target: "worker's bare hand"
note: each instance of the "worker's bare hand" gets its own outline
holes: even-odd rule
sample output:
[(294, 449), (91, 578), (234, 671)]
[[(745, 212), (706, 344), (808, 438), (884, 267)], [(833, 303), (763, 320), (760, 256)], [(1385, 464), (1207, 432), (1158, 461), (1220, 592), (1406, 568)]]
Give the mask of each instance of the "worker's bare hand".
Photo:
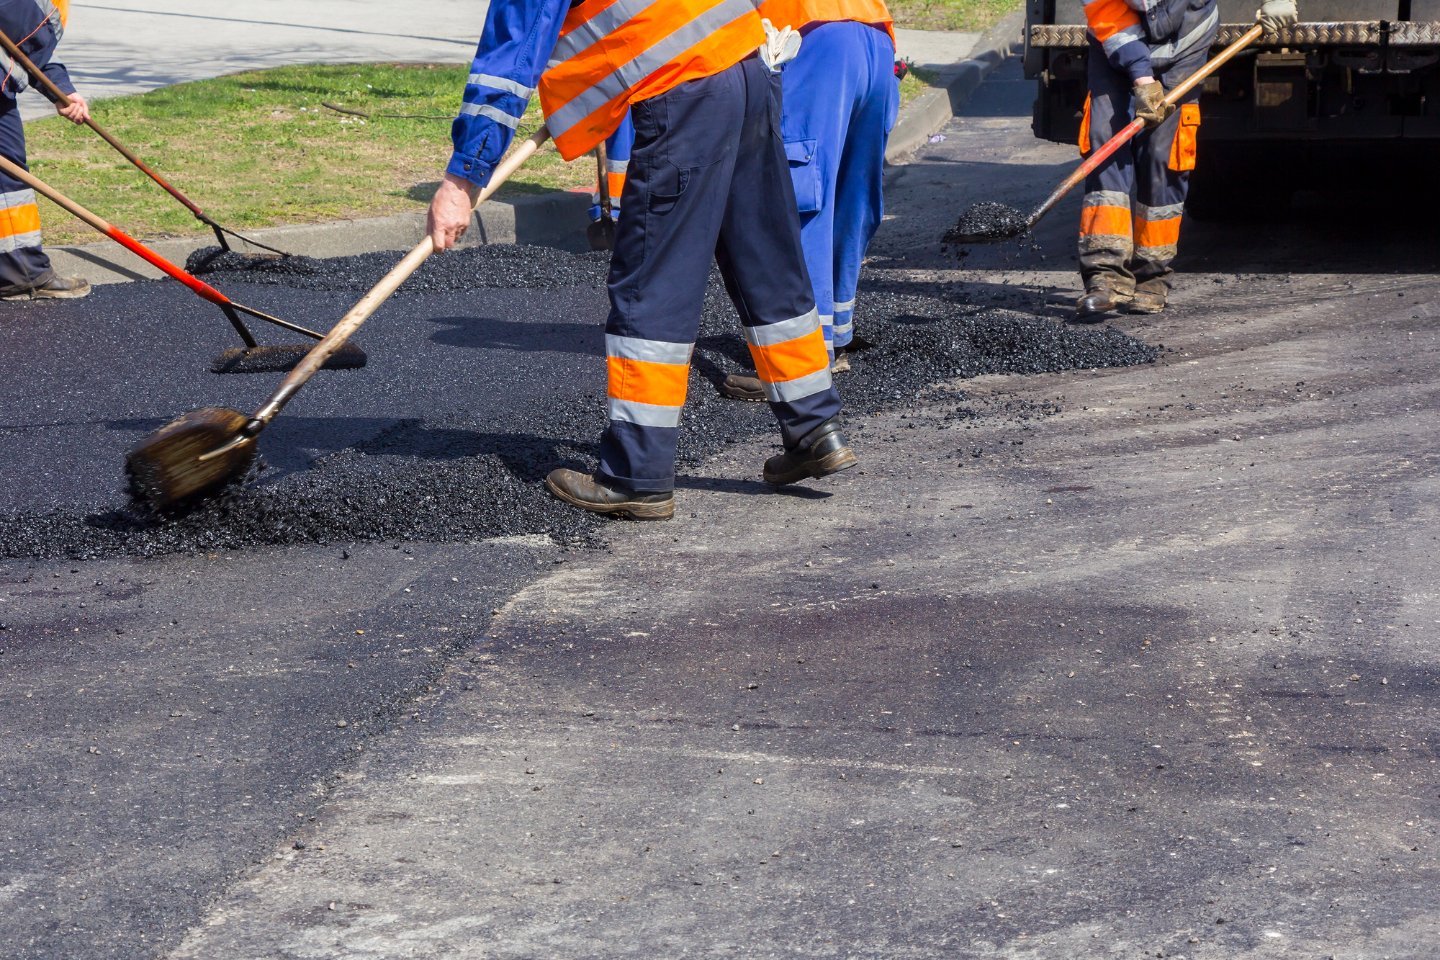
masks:
[(480, 189), (467, 180), (447, 173), (432, 200), (427, 219), (427, 229), (437, 252), (449, 249), (464, 235), (470, 223), (474, 195)]
[(69, 94), (69, 104), (64, 106), (57, 104), (56, 109), (57, 113), (78, 125), (83, 124), (90, 119), (90, 111), (87, 100), (79, 93)]

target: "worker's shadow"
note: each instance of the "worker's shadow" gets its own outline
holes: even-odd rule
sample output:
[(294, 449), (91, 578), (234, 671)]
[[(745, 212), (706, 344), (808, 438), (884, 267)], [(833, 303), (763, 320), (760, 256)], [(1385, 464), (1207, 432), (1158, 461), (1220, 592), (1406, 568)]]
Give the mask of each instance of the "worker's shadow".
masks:
[(388, 457), (439, 462), (484, 459), (496, 461), (518, 480), (537, 483), (556, 467), (575, 465), (578, 459), (594, 460), (596, 444), (523, 433), (491, 433), (444, 425), (433, 425), (417, 418), (398, 422), (371, 439), (352, 445), (348, 451), (367, 457)]
[(430, 335), (430, 340), (439, 345), (470, 349), (573, 353), (599, 357), (604, 355), (604, 320), (597, 322), (522, 322), (491, 317), (446, 316), (430, 318), (431, 322), (444, 327)]

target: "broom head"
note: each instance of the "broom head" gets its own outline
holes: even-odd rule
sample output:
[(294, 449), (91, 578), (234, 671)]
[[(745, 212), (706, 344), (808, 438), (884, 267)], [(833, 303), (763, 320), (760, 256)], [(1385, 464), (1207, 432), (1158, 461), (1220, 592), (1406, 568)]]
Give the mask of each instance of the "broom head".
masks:
[(253, 438), (232, 446), (219, 456), (203, 460), (202, 456), (218, 450), (240, 437), (250, 418), (234, 409), (210, 407), (188, 413), (162, 427), (133, 448), (126, 456), (126, 465), (132, 496), (159, 511), (171, 509), (185, 502), (203, 497), (244, 476), (255, 457), (256, 443)]
[[(218, 374), (243, 373), (278, 373), (291, 371), (312, 349), (312, 345), (286, 345), (228, 349), (216, 357), (211, 366), (211, 372)], [(354, 369), (364, 367), (369, 359), (364, 350), (353, 344), (345, 343), (326, 359), (322, 369)]]

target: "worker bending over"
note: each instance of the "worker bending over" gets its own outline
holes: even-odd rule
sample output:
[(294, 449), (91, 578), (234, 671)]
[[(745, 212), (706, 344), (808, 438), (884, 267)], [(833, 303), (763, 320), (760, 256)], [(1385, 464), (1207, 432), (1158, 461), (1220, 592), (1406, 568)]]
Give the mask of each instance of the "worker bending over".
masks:
[(584, 509), (642, 519), (673, 516), (674, 457), (711, 260), (717, 260), (784, 439), (784, 452), (766, 460), (762, 476), (775, 485), (821, 476), (852, 466), (857, 460), (840, 433), (840, 407), (801, 248), (794, 196), (780, 136), (780, 78), (771, 66), (784, 35), (770, 39), (752, 0), (724, 0), (709, 7), (680, 0), (621, 0), (608, 6), (559, 0), (492, 0), (453, 135), (455, 151), (430, 208), (429, 229), (438, 249), (447, 249), (462, 235), (470, 219), (471, 197), (492, 175), (537, 84), (549, 128), (564, 159), (579, 158), (616, 130), (628, 108), (636, 128), (608, 282), (611, 306), (606, 329), (609, 425), (602, 438), (595, 475), (558, 468), (545, 481), (554, 496)]
[[(80, 278), (57, 277), (41, 245), (40, 218), (34, 192), (23, 182), (0, 171), (0, 299), (78, 298), (90, 293), (89, 283)], [(87, 101), (76, 92), (64, 66), (52, 59), (68, 18), (68, 0), (0, 0), (0, 28), (56, 86), (70, 96), (70, 106), (56, 105), (57, 112), (78, 125), (90, 118)], [(0, 85), (0, 155), (28, 171), (24, 130), (17, 99), (29, 82), (24, 72), (0, 49), (0, 66), (4, 72)]]
[[(868, 246), (882, 218), (884, 158), (888, 137), (899, 111), (892, 18), (883, 0), (769, 0), (760, 4), (761, 13), (774, 24), (795, 26), (804, 38), (797, 55), (782, 71), (783, 99), (782, 135), (799, 210), (805, 258), (835, 373), (850, 369), (847, 349), (854, 337), (854, 314), (859, 276)], [(722, 393), (738, 399), (764, 399), (756, 377), (731, 374), (720, 387)]]
[[(1077, 306), (1077, 318), (1090, 323), (1119, 308), (1135, 313), (1159, 313), (1167, 304), (1190, 173), (1195, 168), (1201, 89), (1193, 90), (1177, 108), (1162, 103), (1166, 93), (1204, 65), (1220, 25), (1216, 0), (1085, 0), (1089, 45), (1087, 71), (1089, 91), (1080, 137), (1082, 156), (1104, 145), (1135, 118), (1144, 119), (1147, 128), (1119, 150), (1087, 178), (1080, 225), (1079, 256), (1085, 291)], [(1270, 34), (1297, 21), (1295, 0), (1265, 0), (1257, 16)]]

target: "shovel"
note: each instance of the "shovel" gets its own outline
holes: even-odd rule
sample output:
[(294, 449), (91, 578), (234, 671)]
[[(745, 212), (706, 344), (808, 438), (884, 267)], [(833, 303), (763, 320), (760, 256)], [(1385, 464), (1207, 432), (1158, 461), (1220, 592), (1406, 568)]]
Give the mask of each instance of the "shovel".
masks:
[[(1097, 150), (1038, 207), (1027, 217), (1002, 217), (971, 215), (981, 204), (967, 210), (955, 227), (943, 237), (947, 244), (974, 244), (996, 242), (1028, 233), (1060, 200), (1117, 151), (1145, 128), (1144, 120), (1135, 119)], [(1257, 24), (1166, 95), (1164, 102), (1174, 107), (1220, 67), (1263, 36), (1265, 28)]]
[[(326, 334), (284, 381), (269, 400), (250, 416), (229, 408), (205, 408), (183, 415), (160, 429), (131, 450), (126, 459), (132, 494), (159, 511), (211, 493), (244, 476), (256, 455), (257, 437), (322, 366), (364, 323), (434, 251), (433, 239), (427, 235)], [(486, 200), (550, 137), (545, 126), (517, 146), (494, 171), (490, 182), (475, 198), (475, 207)]]
[(606, 149), (603, 142), (595, 148), (597, 168), (597, 179), (601, 218), (587, 226), (587, 239), (592, 251), (608, 251), (613, 249), (616, 229), (616, 224), (613, 214), (613, 204), (609, 189), (609, 178)]
[[(268, 251), (271, 256), (288, 257), (285, 252), (232, 231), (213, 220), (196, 204), (152, 169), (108, 132), (91, 119), (85, 124), (132, 164), (188, 209), (199, 221), (213, 230), (218, 242), (224, 251), (231, 252), (227, 235), (255, 247)], [(71, 99), (41, 71), (36, 66), (10, 37), (0, 30), (0, 47), (54, 100), (63, 106), (70, 106)]]

